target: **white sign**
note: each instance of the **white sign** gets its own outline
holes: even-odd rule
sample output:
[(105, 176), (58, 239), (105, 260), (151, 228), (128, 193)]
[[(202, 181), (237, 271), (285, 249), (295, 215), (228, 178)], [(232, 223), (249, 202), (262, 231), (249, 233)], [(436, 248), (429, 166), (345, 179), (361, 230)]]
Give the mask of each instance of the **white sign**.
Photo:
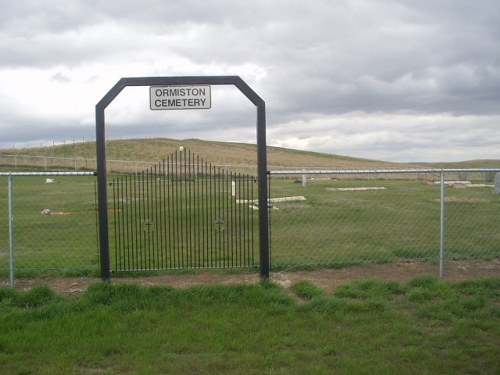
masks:
[(211, 87), (208, 85), (199, 85), (195, 86), (192, 85), (188, 86), (150, 86), (150, 106), (151, 110), (168, 110), (191, 109), (207, 109), (211, 108)]

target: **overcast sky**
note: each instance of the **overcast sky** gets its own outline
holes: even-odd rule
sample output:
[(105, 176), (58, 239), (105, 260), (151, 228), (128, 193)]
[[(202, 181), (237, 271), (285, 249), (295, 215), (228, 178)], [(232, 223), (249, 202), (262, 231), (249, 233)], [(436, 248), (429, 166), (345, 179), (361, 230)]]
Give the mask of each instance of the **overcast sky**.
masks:
[[(272, 0), (183, 0), (0, 0), (0, 148), (46, 145), (66, 141), (95, 139), (95, 105), (121, 77), (150, 76), (238, 75), (266, 101), (268, 144), (278, 146), (390, 161), (452, 161), (500, 158), (500, 1), (496, 0)], [(212, 87), (212, 108), (207, 110), (173, 111), (150, 111), (148, 87), (126, 88), (106, 110), (107, 138), (142, 137), (194, 138), (255, 143), (256, 110), (233, 86)]]

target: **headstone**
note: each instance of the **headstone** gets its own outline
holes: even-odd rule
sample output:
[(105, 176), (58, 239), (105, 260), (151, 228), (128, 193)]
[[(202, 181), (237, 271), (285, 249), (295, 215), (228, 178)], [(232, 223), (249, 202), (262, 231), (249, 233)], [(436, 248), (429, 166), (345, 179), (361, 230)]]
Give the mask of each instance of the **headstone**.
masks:
[(496, 172), (495, 179), (495, 192), (496, 194), (500, 194), (500, 172), (498, 172), (497, 174)]

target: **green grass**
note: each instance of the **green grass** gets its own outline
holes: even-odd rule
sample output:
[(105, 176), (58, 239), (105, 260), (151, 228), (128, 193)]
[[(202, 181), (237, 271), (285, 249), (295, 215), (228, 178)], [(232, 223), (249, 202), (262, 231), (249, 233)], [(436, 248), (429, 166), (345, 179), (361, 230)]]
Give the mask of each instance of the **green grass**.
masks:
[(26, 292), (0, 288), (0, 373), (5, 374), (329, 374), (497, 374), (500, 370), (498, 341), (500, 336), (500, 278), (448, 283), (431, 278), (419, 278), (406, 284), (366, 280), (344, 285), (329, 295), (308, 282), (298, 281), (291, 289), (302, 301), (297, 301), (281, 288), (270, 282), (240, 286), (207, 286), (182, 289), (101, 283), (93, 285), (80, 297), (68, 299), (58, 296), (46, 287), (38, 287)]
[[(440, 242), (440, 187), (417, 180), (344, 180), (322, 179), (308, 181), (306, 189), (292, 180), (274, 178), (271, 183), (272, 197), (303, 195), (306, 201), (277, 203), (277, 210), (270, 210), (272, 263), (274, 269), (303, 268), (307, 264), (332, 267), (367, 262), (389, 262), (397, 260), (415, 260), (438, 261)], [(500, 231), (498, 231), (497, 218), (500, 207), (500, 195), (492, 194), (491, 188), (446, 188), (445, 250), (447, 259), (461, 259), (494, 258), (500, 256)], [(371, 187), (385, 187), (387, 190), (359, 191), (332, 191), (328, 189), (347, 187)]]

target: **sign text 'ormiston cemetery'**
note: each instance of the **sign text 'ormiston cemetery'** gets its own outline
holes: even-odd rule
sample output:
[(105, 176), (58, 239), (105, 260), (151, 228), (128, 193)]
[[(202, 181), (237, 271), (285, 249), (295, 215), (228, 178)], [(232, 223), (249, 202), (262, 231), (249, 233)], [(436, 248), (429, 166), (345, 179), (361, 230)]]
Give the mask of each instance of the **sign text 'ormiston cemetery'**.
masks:
[(191, 109), (207, 109), (211, 108), (211, 87), (208, 85), (191, 85), (187, 86), (150, 86), (150, 106), (151, 110), (168, 110)]

